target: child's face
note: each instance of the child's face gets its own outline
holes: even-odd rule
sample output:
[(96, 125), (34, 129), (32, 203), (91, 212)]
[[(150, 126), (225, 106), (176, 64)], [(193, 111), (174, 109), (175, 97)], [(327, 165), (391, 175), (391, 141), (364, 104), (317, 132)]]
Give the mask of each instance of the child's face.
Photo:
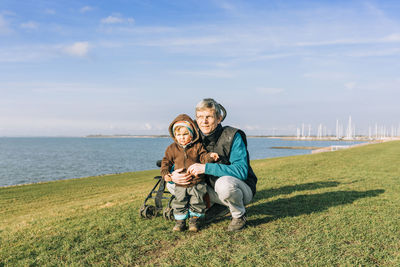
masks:
[(186, 128), (183, 127), (178, 129), (175, 132), (175, 137), (177, 141), (180, 145), (184, 146), (188, 144), (189, 144), (192, 139), (192, 138), (189, 132)]

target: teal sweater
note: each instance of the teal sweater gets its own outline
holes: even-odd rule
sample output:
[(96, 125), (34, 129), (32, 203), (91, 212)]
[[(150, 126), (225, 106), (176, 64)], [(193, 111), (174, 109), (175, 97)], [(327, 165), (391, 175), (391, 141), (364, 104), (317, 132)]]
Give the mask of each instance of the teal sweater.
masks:
[(224, 176), (232, 176), (237, 178), (241, 180), (246, 180), (247, 178), (249, 164), (248, 166), (247, 150), (246, 146), (240, 134), (237, 132), (234, 137), (233, 141), (230, 155), (229, 160), (231, 164), (229, 165), (214, 163), (206, 163), (205, 174), (219, 177)]

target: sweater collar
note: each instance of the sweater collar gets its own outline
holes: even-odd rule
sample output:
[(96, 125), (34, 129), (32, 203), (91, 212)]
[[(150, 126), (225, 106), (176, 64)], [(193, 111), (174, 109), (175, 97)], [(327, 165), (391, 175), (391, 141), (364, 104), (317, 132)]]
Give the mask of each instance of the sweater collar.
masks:
[(206, 146), (211, 145), (209, 144), (213, 145), (217, 142), (223, 130), (223, 128), (221, 124), (218, 124), (216, 128), (214, 131), (207, 135), (205, 135), (200, 131), (202, 137), (203, 143)]

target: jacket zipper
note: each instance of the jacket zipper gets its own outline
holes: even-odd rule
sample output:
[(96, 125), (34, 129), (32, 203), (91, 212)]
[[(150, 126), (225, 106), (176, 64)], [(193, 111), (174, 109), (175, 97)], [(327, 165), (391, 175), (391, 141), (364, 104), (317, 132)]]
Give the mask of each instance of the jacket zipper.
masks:
[(187, 169), (186, 163), (187, 155), (187, 150), (185, 146), (184, 151), (184, 167), (186, 171)]

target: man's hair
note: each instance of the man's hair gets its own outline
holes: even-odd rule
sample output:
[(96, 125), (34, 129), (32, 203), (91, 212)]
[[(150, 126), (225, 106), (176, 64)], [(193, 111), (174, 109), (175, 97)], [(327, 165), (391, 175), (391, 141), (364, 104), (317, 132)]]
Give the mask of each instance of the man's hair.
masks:
[(214, 116), (215, 114), (216, 118), (221, 118), (222, 116), (221, 105), (213, 99), (211, 98), (207, 98), (202, 100), (197, 104), (195, 109), (196, 113), (199, 111), (206, 109), (210, 109), (214, 111)]

